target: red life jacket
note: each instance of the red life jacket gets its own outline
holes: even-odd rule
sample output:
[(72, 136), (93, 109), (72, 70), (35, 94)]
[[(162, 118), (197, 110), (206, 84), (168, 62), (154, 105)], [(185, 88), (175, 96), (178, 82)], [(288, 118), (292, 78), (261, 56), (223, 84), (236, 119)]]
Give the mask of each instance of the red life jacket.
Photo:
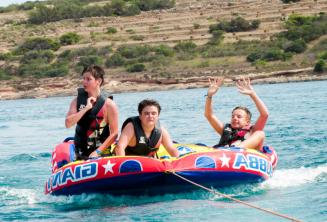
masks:
[(216, 147), (231, 146), (237, 141), (243, 141), (247, 138), (245, 138), (250, 132), (252, 128), (253, 127), (249, 125), (249, 126), (239, 129), (233, 129), (231, 126), (231, 124), (225, 124), (223, 131), (223, 133), (218, 144), (213, 147)]
[[(110, 134), (109, 125), (105, 122), (104, 115), (104, 108), (105, 100), (104, 96), (100, 95), (97, 99), (96, 102), (91, 110), (84, 114), (77, 124), (75, 131), (74, 143), (75, 145), (75, 152), (78, 159), (84, 159), (86, 158), (105, 141)], [(88, 96), (87, 92), (82, 88), (78, 89), (77, 104), (77, 110), (86, 106)]]

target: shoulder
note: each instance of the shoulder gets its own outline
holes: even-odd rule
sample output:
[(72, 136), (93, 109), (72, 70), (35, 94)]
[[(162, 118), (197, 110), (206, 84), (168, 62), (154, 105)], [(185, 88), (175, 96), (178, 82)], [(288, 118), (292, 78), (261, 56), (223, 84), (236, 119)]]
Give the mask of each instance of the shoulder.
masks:
[(117, 109), (117, 107), (116, 103), (112, 100), (108, 98), (105, 100), (105, 104), (104, 104), (107, 109)]
[(165, 130), (167, 129), (161, 126), (159, 129), (161, 131), (162, 135), (169, 135), (167, 130)]
[(122, 134), (125, 134), (134, 135), (134, 127), (132, 122), (130, 122), (126, 124), (122, 130)]

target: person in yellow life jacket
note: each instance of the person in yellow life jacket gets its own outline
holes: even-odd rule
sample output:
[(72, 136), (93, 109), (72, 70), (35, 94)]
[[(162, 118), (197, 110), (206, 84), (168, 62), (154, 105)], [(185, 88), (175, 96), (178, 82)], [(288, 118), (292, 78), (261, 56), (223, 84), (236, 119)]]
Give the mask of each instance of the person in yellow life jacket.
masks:
[(224, 78), (217, 78), (213, 79), (209, 78), (209, 86), (206, 98), (205, 107), (205, 112), (204, 114), (210, 124), (221, 137), (219, 143), (213, 147), (235, 146), (245, 148), (260, 149), (263, 145), (265, 137), (265, 134), (263, 130), (268, 118), (269, 113), (267, 108), (263, 102), (258, 96), (252, 86), (249, 78), (244, 78), (244, 77), (236, 81), (236, 85), (240, 94), (248, 95), (252, 99), (256, 106), (256, 107), (260, 114), (254, 125), (251, 125), (251, 112), (245, 107), (239, 106), (233, 109), (231, 118), (230, 123), (225, 124), (219, 119), (214, 115), (212, 105), (213, 96), (216, 94), (219, 89), (223, 84)]
[(124, 123), (122, 127), (122, 131), (117, 144), (115, 148), (115, 155), (120, 156), (131, 155), (155, 157), (155, 155), (158, 150), (161, 143), (172, 157), (178, 157), (179, 155), (178, 151), (173, 145), (173, 143), (167, 130), (159, 124), (159, 118), (161, 107), (159, 103), (155, 100), (145, 99), (139, 103), (138, 108), (139, 115), (137, 116), (128, 118)]
[(82, 73), (83, 81), (82, 79), (83, 88), (78, 88), (78, 95), (72, 101), (66, 116), (65, 123), (66, 127), (69, 128), (76, 124), (74, 140), (76, 160), (77, 160), (100, 156), (103, 151), (114, 143), (118, 134), (118, 109), (113, 100), (105, 97), (101, 93), (101, 87), (103, 84), (105, 71), (99, 66), (95, 65), (91, 65), (83, 69)]

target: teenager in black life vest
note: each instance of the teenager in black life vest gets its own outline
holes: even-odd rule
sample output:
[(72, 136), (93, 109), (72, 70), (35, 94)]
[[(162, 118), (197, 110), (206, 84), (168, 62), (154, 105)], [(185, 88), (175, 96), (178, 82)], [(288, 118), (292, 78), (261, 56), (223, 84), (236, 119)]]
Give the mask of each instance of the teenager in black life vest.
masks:
[(103, 151), (114, 143), (118, 134), (118, 108), (112, 99), (106, 98), (102, 95), (100, 87), (103, 85), (105, 71), (99, 66), (95, 65), (91, 65), (83, 69), (82, 73), (83, 81), (82, 79), (83, 88), (78, 88), (78, 95), (72, 101), (70, 105), (69, 110), (66, 116), (65, 124), (67, 129), (76, 124), (75, 135), (74, 139), (76, 159), (86, 159), (100, 156)]
[(224, 79), (222, 78), (209, 79), (209, 86), (206, 99), (205, 108), (205, 116), (209, 122), (211, 126), (215, 129), (217, 133), (221, 135), (221, 138), (218, 144), (213, 147), (231, 146), (235, 146), (245, 148), (260, 149), (263, 145), (265, 137), (265, 134), (263, 130), (268, 118), (269, 113), (267, 108), (261, 99), (257, 95), (254, 89), (251, 85), (249, 78), (244, 78), (244, 77), (236, 81), (236, 85), (238, 90), (241, 94), (248, 95), (252, 99), (256, 106), (260, 114), (254, 125), (251, 125), (251, 112), (245, 107), (237, 107), (233, 109), (230, 123), (225, 124), (214, 115), (213, 112), (212, 103), (213, 97), (219, 89), (223, 84)]
[(115, 152), (117, 156), (133, 155), (142, 156), (149, 156), (154, 157), (160, 146), (162, 144), (170, 155), (173, 157), (178, 157), (179, 155), (178, 150), (174, 147), (171, 139), (169, 134), (166, 129), (159, 124), (159, 116), (161, 111), (161, 107), (159, 103), (155, 100), (145, 99), (139, 103), (138, 108), (139, 116), (131, 117), (129, 118), (123, 123), (121, 135), (120, 135), (117, 146), (115, 148)]

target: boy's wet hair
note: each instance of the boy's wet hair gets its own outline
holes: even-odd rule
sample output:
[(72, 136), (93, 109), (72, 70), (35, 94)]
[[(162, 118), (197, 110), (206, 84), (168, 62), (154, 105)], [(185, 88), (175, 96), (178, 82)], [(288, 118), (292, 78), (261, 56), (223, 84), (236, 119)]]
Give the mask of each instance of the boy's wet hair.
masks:
[(247, 107), (239, 106), (235, 107), (232, 111), (232, 114), (235, 110), (239, 109), (245, 111), (248, 117), (249, 121), (251, 121), (252, 114), (251, 113)]
[(90, 72), (95, 79), (98, 80), (96, 79), (100, 79), (102, 80), (100, 86), (102, 86), (104, 82), (104, 75), (105, 73), (103, 68), (97, 65), (91, 64), (93, 65), (90, 65), (86, 67), (85, 66), (81, 74), (82, 75), (84, 75), (84, 73)]
[(161, 111), (161, 107), (159, 103), (155, 100), (149, 99), (144, 99), (146, 100), (142, 100), (139, 104), (138, 106), (138, 110), (139, 114), (141, 114), (143, 110), (146, 106), (153, 106), (157, 107), (158, 111), (158, 113), (159, 115)]

